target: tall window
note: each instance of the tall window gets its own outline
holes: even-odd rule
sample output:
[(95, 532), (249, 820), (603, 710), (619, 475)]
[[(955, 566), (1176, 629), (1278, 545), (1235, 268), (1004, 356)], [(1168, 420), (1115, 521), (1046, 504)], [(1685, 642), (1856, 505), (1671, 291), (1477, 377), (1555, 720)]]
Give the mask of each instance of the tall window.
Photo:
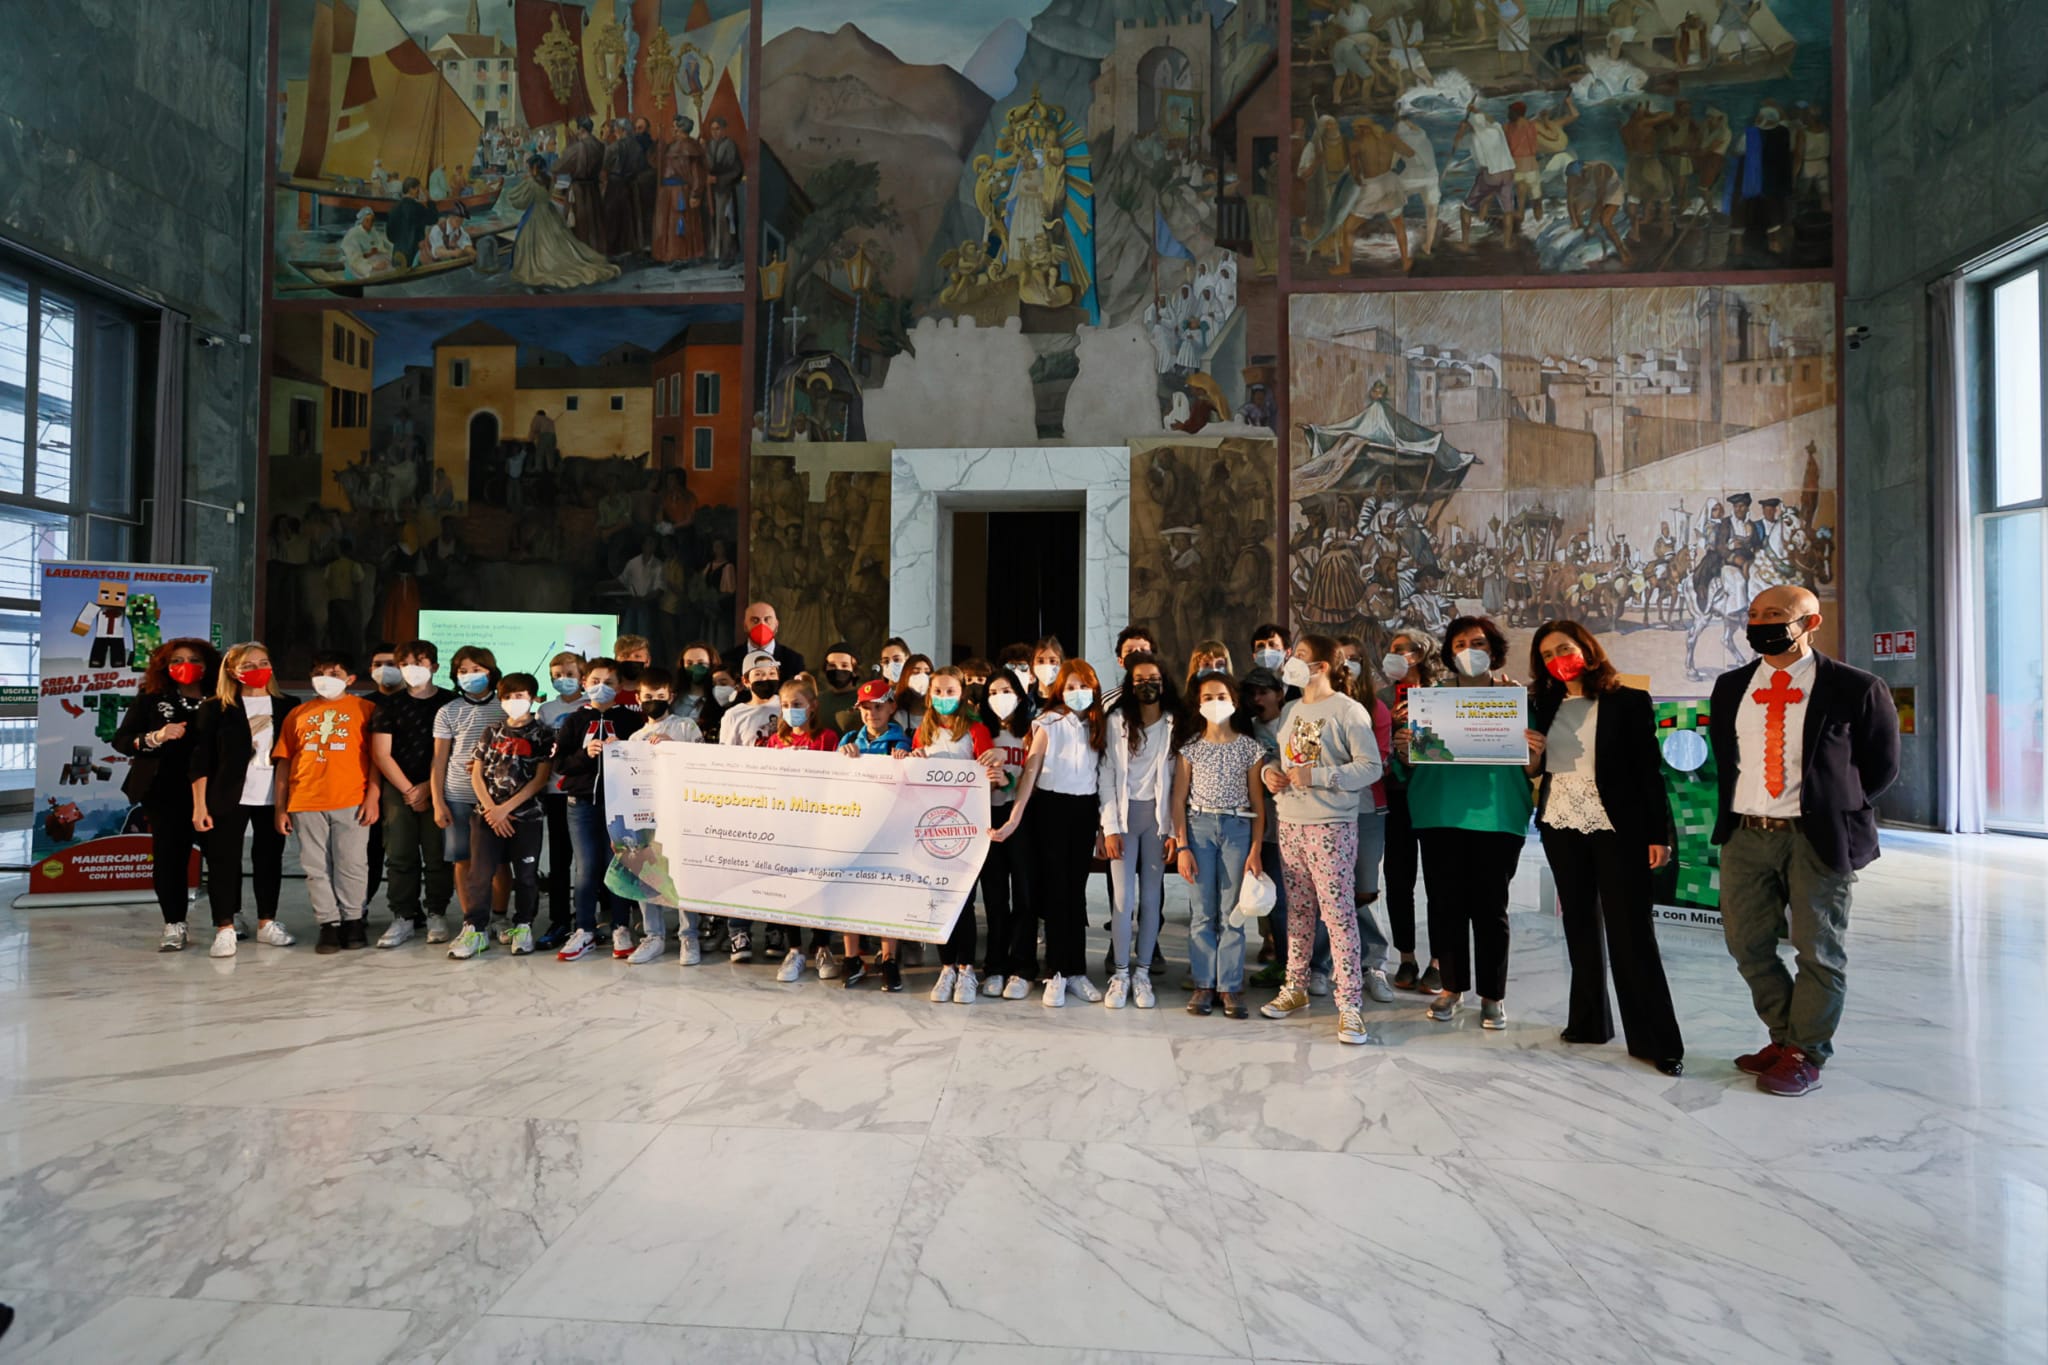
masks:
[(695, 377), (695, 413), (700, 416), (717, 415), (720, 409), (720, 375), (715, 372), (698, 372)]
[(140, 338), (134, 316), (106, 302), (0, 258), (0, 791), (33, 785), (34, 700), (39, 681), (40, 561), (72, 557), (132, 558), (137, 550), (139, 466), (137, 421)]
[(1988, 364), (1982, 365), (1982, 506), (1979, 541), (1981, 558), (1986, 814), (1988, 826), (2048, 833), (2048, 753), (2044, 753), (2044, 717), (2048, 717), (2048, 691), (2044, 691), (2044, 634), (2048, 634), (2048, 487), (2048, 440), (2044, 440), (2044, 293), (2048, 272), (2034, 267), (1986, 282), (1977, 296), (1982, 324), (1977, 341)]
[(699, 471), (710, 471), (713, 467), (713, 431), (706, 427), (697, 427), (692, 430), (693, 444), (693, 467)]

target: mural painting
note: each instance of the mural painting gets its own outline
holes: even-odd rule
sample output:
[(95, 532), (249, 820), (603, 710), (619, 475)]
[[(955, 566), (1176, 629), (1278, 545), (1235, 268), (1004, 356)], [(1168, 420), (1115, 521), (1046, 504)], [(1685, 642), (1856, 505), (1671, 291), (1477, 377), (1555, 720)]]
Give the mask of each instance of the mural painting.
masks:
[(652, 637), (659, 658), (689, 638), (731, 636), (743, 452), (741, 319), (737, 307), (645, 308), (353, 312), (339, 308), (285, 311), (273, 320), (269, 405), (265, 632), (292, 647), (278, 665), (293, 677), (316, 647), (361, 653), (366, 642), (412, 638), (419, 608), (607, 611), (621, 615), (623, 629)]
[(1270, 439), (1233, 437), (1216, 440), (1155, 440), (1132, 443), (1130, 518), (1130, 618), (1159, 632), (1158, 641), (1179, 664), (1200, 640), (1220, 639), (1240, 653), (1258, 624), (1277, 618), (1275, 560), (1277, 443)]
[(1828, 0), (1298, 0), (1293, 12), (1292, 75), (1293, 259), (1296, 278), (1482, 276), (1813, 268), (1832, 265), (1832, 6)]
[(804, 655), (814, 668), (821, 668), (826, 650), (834, 643), (850, 641), (864, 654), (874, 651), (887, 635), (890, 493), (890, 448), (879, 444), (844, 444), (831, 447), (757, 444), (751, 460), (750, 596), (777, 605), (781, 641)]
[(1270, 369), (1277, 350), (1278, 176), (1281, 166), (1276, 0), (968, 0), (904, 15), (894, 6), (854, 14), (824, 0), (764, 0), (762, 19), (762, 373), (771, 376), (761, 418), (769, 438), (947, 444), (942, 408), (979, 395), (993, 442), (1102, 441), (1148, 430), (1252, 431), (1270, 423)]
[(738, 291), (743, 253), (750, 13), (745, 0), (596, 0), (588, 5), (539, 0), (453, 0), (283, 0), (279, 7), (273, 282), (279, 298), (510, 297), (559, 292), (646, 293)]
[(1837, 506), (1835, 316), (1831, 286), (1819, 285), (1307, 295), (1291, 299), (1291, 500), (1288, 548), (1293, 613), (1299, 626), (1382, 641), (1402, 627), (1437, 633), (1459, 612), (1487, 612), (1509, 629), (1514, 671), (1525, 672), (1529, 636), (1544, 619), (1573, 616), (1599, 630), (1622, 671), (1648, 675), (1660, 697), (1704, 696), (1714, 674), (1750, 659), (1742, 631), (1749, 599), (1764, 586), (1791, 582), (1811, 587), (1835, 616)]

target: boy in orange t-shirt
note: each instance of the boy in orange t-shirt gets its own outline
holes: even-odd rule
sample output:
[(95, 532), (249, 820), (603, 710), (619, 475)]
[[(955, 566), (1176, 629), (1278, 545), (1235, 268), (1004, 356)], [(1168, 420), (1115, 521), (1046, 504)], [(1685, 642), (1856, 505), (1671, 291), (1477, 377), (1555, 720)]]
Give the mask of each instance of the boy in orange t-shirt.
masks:
[(380, 813), (381, 785), (370, 757), (367, 729), (374, 708), (363, 698), (346, 694), (355, 679), (345, 656), (330, 651), (314, 654), (311, 681), (317, 697), (292, 709), (277, 728), (275, 801), (277, 830), (282, 834), (299, 833), (302, 865), (319, 930), (316, 952), (324, 954), (368, 946), (365, 926), (369, 834)]

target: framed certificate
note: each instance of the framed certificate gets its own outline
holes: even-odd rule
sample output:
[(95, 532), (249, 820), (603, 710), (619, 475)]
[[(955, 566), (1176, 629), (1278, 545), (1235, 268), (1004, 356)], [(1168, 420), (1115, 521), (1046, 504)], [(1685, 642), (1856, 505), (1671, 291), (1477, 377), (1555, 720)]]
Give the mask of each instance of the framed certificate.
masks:
[(1409, 756), (1410, 764), (1528, 764), (1529, 752), (1525, 732), (1528, 727), (1528, 690), (1519, 686), (1489, 687), (1453, 687), (1413, 688), (1405, 695), (1408, 706)]

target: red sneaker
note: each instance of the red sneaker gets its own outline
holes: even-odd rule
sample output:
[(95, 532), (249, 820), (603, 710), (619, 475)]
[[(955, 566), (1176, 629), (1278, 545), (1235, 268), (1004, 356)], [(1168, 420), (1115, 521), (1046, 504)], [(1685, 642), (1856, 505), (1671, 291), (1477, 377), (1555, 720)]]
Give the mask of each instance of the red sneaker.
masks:
[(1770, 1041), (1756, 1053), (1739, 1056), (1733, 1062), (1741, 1071), (1754, 1075), (1763, 1075), (1771, 1070), (1788, 1050), (1785, 1045)]
[(1821, 1086), (1820, 1071), (1798, 1049), (1789, 1047), (1782, 1050), (1780, 1057), (1770, 1070), (1757, 1077), (1757, 1087), (1769, 1094), (1782, 1097), (1799, 1097)]

